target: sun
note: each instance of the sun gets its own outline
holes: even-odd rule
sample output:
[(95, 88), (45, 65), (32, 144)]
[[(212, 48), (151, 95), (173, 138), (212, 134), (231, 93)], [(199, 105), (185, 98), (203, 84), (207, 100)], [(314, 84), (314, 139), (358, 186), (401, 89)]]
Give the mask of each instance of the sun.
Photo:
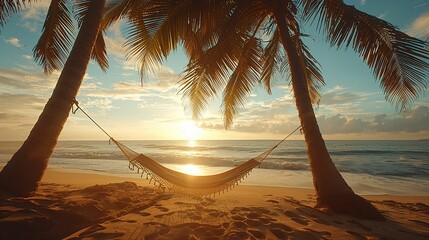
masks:
[(201, 138), (203, 134), (203, 130), (197, 126), (197, 124), (193, 121), (185, 121), (180, 123), (180, 137), (185, 140), (188, 140), (191, 144), (189, 145), (195, 145), (195, 141), (200, 139)]

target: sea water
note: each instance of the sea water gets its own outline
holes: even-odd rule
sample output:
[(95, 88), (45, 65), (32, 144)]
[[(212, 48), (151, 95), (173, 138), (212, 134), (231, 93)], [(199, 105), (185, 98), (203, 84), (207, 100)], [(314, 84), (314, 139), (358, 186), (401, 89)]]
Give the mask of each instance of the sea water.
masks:
[[(383, 141), (326, 141), (329, 152), (337, 168), (352, 188), (359, 194), (429, 195), (429, 141)], [(198, 141), (120, 141), (137, 152), (143, 153), (164, 165), (175, 170), (197, 175), (209, 175), (225, 171), (251, 158), (256, 157), (266, 150), (276, 145), (277, 141), (264, 140)], [(49, 168), (59, 168), (96, 171), (101, 174), (139, 177), (140, 175), (128, 170), (128, 162), (116, 146), (106, 141), (60, 141), (57, 146), (49, 163)], [(274, 150), (271, 155), (266, 158), (260, 168), (255, 169), (243, 183), (256, 185), (298, 187), (311, 188), (313, 184), (308, 160), (306, 147), (304, 141), (285, 141)], [(20, 146), (21, 142), (0, 142), (0, 164), (4, 165)]]

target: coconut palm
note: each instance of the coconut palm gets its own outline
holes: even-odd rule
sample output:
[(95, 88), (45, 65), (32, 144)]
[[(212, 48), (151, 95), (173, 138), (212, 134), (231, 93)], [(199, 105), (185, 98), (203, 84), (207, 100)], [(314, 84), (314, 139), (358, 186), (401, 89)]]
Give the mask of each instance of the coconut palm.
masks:
[[(43, 32), (34, 50), (34, 57), (43, 67), (46, 73), (63, 68), (54, 90), (51, 96), (26, 140), (0, 173), (0, 188), (16, 195), (28, 195), (36, 190), (46, 168), (50, 157), (56, 145), (58, 137), (68, 116), (86, 71), (87, 66), (91, 57), (95, 58), (104, 70), (107, 66), (107, 60), (104, 48), (104, 42), (100, 33), (100, 24), (102, 20), (105, 1), (80, 1), (75, 4), (80, 29), (74, 43), (72, 41), (74, 25), (71, 16), (71, 12), (68, 8), (66, 0), (53, 0), (50, 5), (43, 28)], [(1, 1), (0, 25), (2, 25), (11, 14), (20, 10), (28, 1), (6, 1)]]
[(313, 104), (318, 104), (320, 96), (319, 91), (324, 82), (319, 70), (319, 65), (301, 39), (306, 36), (301, 33), (300, 26), (303, 21), (297, 18), (299, 9), (305, 20), (314, 19), (331, 44), (335, 46), (351, 46), (363, 59), (373, 71), (388, 99), (400, 109), (404, 109), (411, 104), (426, 87), (429, 66), (427, 62), (428, 57), (427, 44), (420, 40), (404, 34), (388, 23), (345, 4), (340, 0), (246, 0), (212, 1), (208, 0), (194, 1), (170, 1), (157, 0), (143, 18), (137, 17), (133, 20), (142, 22), (131, 30), (128, 44), (131, 54), (139, 58), (143, 69), (150, 69), (160, 61), (166, 58), (169, 52), (182, 44), (190, 59), (180, 86), (185, 99), (189, 101), (194, 116), (199, 117), (202, 111), (219, 91), (223, 91), (222, 108), (225, 126), (229, 127), (238, 111), (245, 103), (245, 98), (261, 81), (269, 93), (271, 91), (272, 77), (275, 72), (289, 73), (289, 82), (291, 86), (308, 151), (308, 155), (317, 197), (317, 207), (329, 209), (361, 218), (383, 219), (382, 215), (367, 201), (354, 193), (337, 170), (329, 154), (319, 129), (313, 109)]
[[(34, 57), (43, 68), (46, 73), (50, 73), (56, 70), (62, 70), (54, 90), (37, 121), (26, 140), (0, 173), (0, 188), (16, 195), (30, 195), (36, 190), (47, 166), (50, 157), (56, 145), (59, 136), (66, 121), (82, 82), (90, 59), (93, 58), (99, 65), (104, 72), (108, 66), (107, 56), (103, 34), (104, 30), (117, 20), (124, 18), (126, 13), (132, 9), (144, 10), (145, 1), (109, 1), (106, 5), (104, 0), (93, 1), (89, 0), (76, 1), (58, 0), (52, 0), (45, 21), (42, 34), (34, 50)], [(2, 0), (0, 4), (0, 26), (3, 26), (9, 17), (33, 1), (17, 0), (12, 1)], [(69, 6), (74, 6), (76, 19), (79, 27), (79, 31), (73, 44), (73, 31), (75, 27)]]

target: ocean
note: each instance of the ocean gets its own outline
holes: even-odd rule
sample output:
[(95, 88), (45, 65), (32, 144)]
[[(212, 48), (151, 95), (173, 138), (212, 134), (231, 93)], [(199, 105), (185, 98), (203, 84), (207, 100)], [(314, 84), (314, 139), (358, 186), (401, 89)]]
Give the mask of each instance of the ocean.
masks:
[[(375, 141), (326, 141), (327, 147), (336, 166), (346, 180), (356, 193), (361, 194), (380, 195), (384, 194), (405, 195), (429, 195), (429, 141)], [(195, 175), (207, 175), (221, 172), (231, 168), (244, 161), (257, 156), (269, 148), (274, 146), (278, 141), (263, 140), (191, 141), (120, 141), (135, 151), (140, 152), (173, 169)], [(139, 178), (140, 175), (128, 169), (128, 162), (116, 146), (106, 141), (59, 141), (49, 163), (49, 168), (59, 168), (94, 171), (100, 174), (125, 176)], [(304, 141), (291, 141), (283, 143), (273, 151), (271, 155), (264, 161), (260, 168), (255, 169), (242, 184), (312, 188), (313, 184)], [(19, 147), (21, 143), (2, 141), (0, 145), (0, 164), (4, 165)]]

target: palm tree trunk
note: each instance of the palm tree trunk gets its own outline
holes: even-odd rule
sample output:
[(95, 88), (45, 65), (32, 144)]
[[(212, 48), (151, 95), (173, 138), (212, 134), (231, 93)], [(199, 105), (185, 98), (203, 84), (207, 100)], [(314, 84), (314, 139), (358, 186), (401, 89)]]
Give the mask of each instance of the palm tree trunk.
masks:
[(99, 29), (105, 0), (90, 1), (88, 12), (90, 12), (83, 21), (82, 25), (69, 56), (65, 64), (52, 95), (48, 101), (28, 137), (21, 147), (13, 156), (0, 173), (0, 188), (15, 195), (22, 196), (26, 196), (30, 195), (36, 191), (39, 183), (47, 167), (49, 159), (57, 143), (58, 138), (68, 117), (69, 113), (84, 77), (91, 55)]
[(308, 156), (313, 177), (313, 181), (317, 197), (317, 208), (329, 208), (335, 212), (349, 215), (360, 218), (382, 220), (385, 218), (370, 203), (361, 197), (355, 194), (345, 181), (335, 166), (329, 154), (319, 129), (313, 109), (310, 97), (304, 69), (294, 41), (291, 39), (286, 20), (281, 8), (275, 8), (274, 13), (278, 26), (283, 47), (287, 53), (291, 74), (292, 85), (297, 108), (307, 147)]

